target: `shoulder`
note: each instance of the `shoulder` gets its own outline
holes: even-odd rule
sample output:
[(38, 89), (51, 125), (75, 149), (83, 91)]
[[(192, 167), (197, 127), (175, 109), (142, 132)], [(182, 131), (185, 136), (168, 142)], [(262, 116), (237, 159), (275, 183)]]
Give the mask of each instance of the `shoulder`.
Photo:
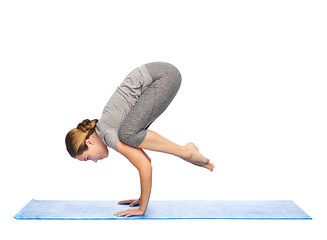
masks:
[(118, 141), (119, 141), (118, 135), (118, 131), (116, 128), (109, 126), (110, 125), (103, 127), (100, 123), (99, 127), (97, 124), (96, 131), (96, 132), (100, 139), (109, 147), (115, 150), (116, 150), (116, 146)]

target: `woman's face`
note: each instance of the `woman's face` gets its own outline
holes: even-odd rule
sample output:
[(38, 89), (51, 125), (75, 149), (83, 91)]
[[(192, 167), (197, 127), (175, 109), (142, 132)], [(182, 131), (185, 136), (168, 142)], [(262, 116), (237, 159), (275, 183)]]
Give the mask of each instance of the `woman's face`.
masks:
[(98, 160), (102, 160), (104, 158), (108, 157), (109, 154), (107, 146), (104, 143), (98, 136), (95, 132), (86, 140), (87, 147), (88, 145), (88, 150), (85, 151), (80, 155), (75, 158), (81, 161), (85, 161), (90, 160), (95, 162), (95, 164)]

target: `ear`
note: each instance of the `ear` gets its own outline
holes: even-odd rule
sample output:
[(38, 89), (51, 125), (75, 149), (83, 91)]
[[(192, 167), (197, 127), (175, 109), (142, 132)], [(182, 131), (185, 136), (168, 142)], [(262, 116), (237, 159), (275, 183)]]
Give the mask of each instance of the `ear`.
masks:
[(94, 140), (91, 135), (87, 140), (86, 138), (86, 144), (94, 145), (92, 144), (94, 144)]

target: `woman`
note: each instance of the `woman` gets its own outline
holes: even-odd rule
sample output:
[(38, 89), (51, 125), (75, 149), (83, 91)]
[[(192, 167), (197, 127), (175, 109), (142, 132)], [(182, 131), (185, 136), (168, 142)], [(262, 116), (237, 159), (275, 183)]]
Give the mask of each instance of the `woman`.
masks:
[(214, 165), (198, 151), (197, 147), (192, 142), (182, 146), (170, 141), (153, 131), (147, 130), (151, 123), (161, 115), (176, 95), (181, 85), (181, 75), (177, 68), (168, 63), (160, 62), (153, 62), (141, 66), (137, 68), (130, 73), (116, 90), (109, 100), (99, 121), (95, 119), (91, 121), (87, 119), (82, 122), (75, 128), (68, 132), (66, 136), (66, 146), (69, 153), (72, 157), (82, 161), (90, 160), (95, 162), (108, 156), (108, 147), (113, 148), (124, 156), (138, 169), (141, 183), (141, 198), (133, 200), (120, 201), (118, 204), (128, 204), (131, 206), (139, 205), (139, 208), (134, 208), (115, 213), (116, 216), (123, 216), (127, 217), (135, 215), (144, 215), (149, 201), (152, 182), (152, 171), (151, 160), (143, 149), (167, 153), (177, 156), (186, 161), (198, 166), (213, 170)]

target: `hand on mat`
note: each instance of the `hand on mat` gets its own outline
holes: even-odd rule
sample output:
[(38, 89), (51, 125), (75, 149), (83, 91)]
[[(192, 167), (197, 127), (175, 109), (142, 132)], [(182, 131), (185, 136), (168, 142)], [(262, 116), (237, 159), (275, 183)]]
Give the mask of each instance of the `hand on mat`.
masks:
[(127, 217), (139, 215), (144, 215), (144, 211), (143, 211), (139, 208), (132, 208), (134, 209), (130, 209), (118, 212), (114, 214), (114, 215), (118, 217), (123, 217), (124, 215), (125, 219)]
[(132, 200), (127, 200), (119, 201), (118, 204), (121, 205), (129, 205), (131, 207), (135, 206), (139, 206), (140, 204), (140, 199), (130, 199)]

